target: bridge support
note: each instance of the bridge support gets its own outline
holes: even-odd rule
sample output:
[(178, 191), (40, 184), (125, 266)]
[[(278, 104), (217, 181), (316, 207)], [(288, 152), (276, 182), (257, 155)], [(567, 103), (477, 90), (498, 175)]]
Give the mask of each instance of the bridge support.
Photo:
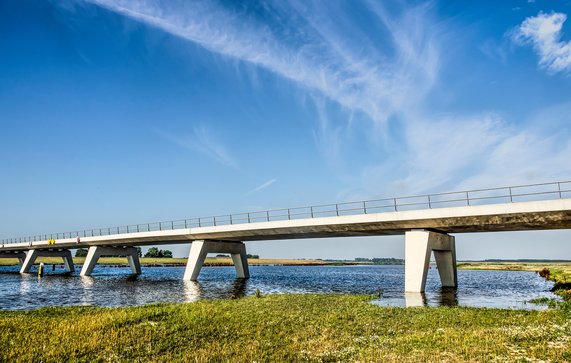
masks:
[(74, 272), (75, 270), (71, 252), (70, 250), (41, 250), (35, 249), (28, 252), (20, 270), (20, 273), (29, 273), (33, 265), (38, 257), (62, 257), (66, 270), (70, 272)]
[(133, 274), (141, 274), (141, 269), (138, 252), (135, 247), (112, 247), (90, 246), (84, 263), (79, 276), (90, 276), (98, 261), (101, 256), (126, 256), (130, 267)]
[(245, 244), (241, 242), (211, 241), (202, 241), (201, 240), (192, 242), (190, 253), (183, 280), (196, 281), (208, 253), (230, 253), (232, 257), (236, 272), (238, 278), (249, 278), (249, 270), (247, 261)]
[(454, 237), (449, 235), (430, 231), (419, 230), (405, 232), (405, 292), (424, 292), (431, 254), (433, 251), (441, 282), (443, 287), (457, 287), (457, 273), (455, 243)]
[(0, 252), (0, 258), (11, 258), (18, 259), (20, 267), (22, 265), (23, 265), (26, 255), (24, 252)]

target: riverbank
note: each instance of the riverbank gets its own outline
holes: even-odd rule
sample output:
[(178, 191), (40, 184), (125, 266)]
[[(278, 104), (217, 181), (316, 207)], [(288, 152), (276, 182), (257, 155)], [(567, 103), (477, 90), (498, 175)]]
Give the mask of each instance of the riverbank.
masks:
[(542, 277), (555, 283), (553, 291), (566, 301), (571, 303), (571, 262), (519, 262), (463, 262), (458, 264), (458, 269), (479, 270), (498, 270), (527, 271), (536, 272)]
[(49, 362), (72, 361), (156, 361), (160, 362), (187, 361), (382, 361), (386, 362), (417, 361), (571, 361), (571, 309), (565, 308), (537, 311), (461, 308), (386, 308), (370, 304), (371, 297), (350, 295), (270, 295), (222, 301), (201, 301), (189, 304), (176, 304), (121, 308), (98, 308), (90, 307), (48, 308), (22, 312), (0, 310), (0, 361), (40, 361)]

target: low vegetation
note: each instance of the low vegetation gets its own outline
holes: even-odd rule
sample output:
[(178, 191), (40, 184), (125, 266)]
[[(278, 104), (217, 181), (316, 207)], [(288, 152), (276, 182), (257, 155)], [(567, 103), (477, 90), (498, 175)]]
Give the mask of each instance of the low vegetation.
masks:
[(82, 361), (122, 362), (127, 361), (187, 362), (192, 361), (232, 361), (236, 362), (291, 361), (324, 362), (349, 361), (373, 361), (392, 362), (415, 361), (437, 362), (478, 361), (545, 361), (562, 362), (571, 360), (571, 309), (564, 308), (541, 311), (527, 311), (449, 307), (429, 308), (396, 308), (380, 307), (370, 304), (370, 297), (349, 295), (260, 295), (236, 300), (216, 301), (123, 308), (96, 308), (92, 307), (48, 308), (23, 312), (3, 311), (0, 317), (0, 361), (41, 361), (45, 362)]

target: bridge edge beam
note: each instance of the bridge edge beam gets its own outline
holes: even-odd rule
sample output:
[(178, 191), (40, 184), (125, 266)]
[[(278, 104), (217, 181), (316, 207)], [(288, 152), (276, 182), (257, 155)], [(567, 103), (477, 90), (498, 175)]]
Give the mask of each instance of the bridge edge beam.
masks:
[(414, 230), (405, 232), (405, 292), (425, 292), (426, 280), (429, 267), (431, 254), (434, 253), (441, 281), (443, 287), (457, 287), (457, 272), (455, 242), (455, 238), (449, 235), (425, 230)]
[(195, 281), (197, 280), (205, 260), (208, 253), (227, 253), (231, 254), (236, 271), (237, 278), (245, 279), (249, 278), (249, 269), (246, 252), (246, 248), (244, 242), (211, 241), (197, 240), (192, 242), (188, 260), (183, 279), (187, 281)]

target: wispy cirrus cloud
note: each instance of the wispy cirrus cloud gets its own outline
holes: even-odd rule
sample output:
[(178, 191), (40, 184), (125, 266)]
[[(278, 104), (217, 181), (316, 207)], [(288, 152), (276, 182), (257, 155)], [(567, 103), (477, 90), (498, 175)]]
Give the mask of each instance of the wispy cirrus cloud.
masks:
[[(243, 62), (287, 80), (308, 93), (317, 112), (317, 120), (313, 126), (316, 144), (326, 157), (336, 161), (343, 159), (343, 144), (349, 144), (346, 131), (353, 127), (353, 119), (363, 119), (367, 122), (360, 135), (374, 148), (387, 150), (373, 163), (352, 167), (347, 174), (360, 175), (361, 180), (355, 183), (360, 195), (379, 195), (380, 186), (392, 186), (395, 192), (419, 192), (430, 189), (486, 183), (521, 182), (547, 178), (569, 169), (564, 160), (569, 157), (569, 138), (557, 139), (553, 133), (532, 131), (522, 119), (516, 128), (495, 111), (485, 110), (468, 114), (433, 115), (426, 99), (439, 80), (445, 53), (442, 49), (448, 30), (445, 23), (434, 20), (431, 2), (412, 5), (397, 2), (390, 4), (370, 0), (359, 4), (361, 18), (367, 18), (368, 29), (346, 15), (357, 7), (354, 2), (264, 1), (262, 7), (271, 21), (264, 20), (214, 1), (100, 0), (84, 0), (114, 12), (157, 28), (193, 43), (226, 59)], [(526, 19), (517, 30), (515, 39), (526, 44), (532, 44), (541, 56), (540, 64), (551, 72), (569, 71), (569, 43), (560, 41), (565, 14), (540, 14), (536, 17)], [(207, 130), (197, 130), (194, 136), (199, 142), (179, 137), (170, 137), (178, 144), (199, 151), (224, 165), (238, 167), (236, 163)], [(399, 124), (397, 133), (389, 128), (392, 122)], [(501, 53), (497, 56), (505, 61), (508, 55)], [(389, 187), (385, 193), (394, 193)]]
[(274, 178), (267, 181), (253, 189), (247, 192), (246, 195), (251, 195), (256, 193), (271, 186), (272, 185), (278, 180)]
[(238, 169), (239, 166), (235, 159), (229, 153), (226, 148), (212, 133), (206, 126), (202, 125), (194, 128), (192, 133), (186, 134), (173, 134), (163, 131), (156, 130), (156, 133), (165, 139), (183, 148), (191, 150), (200, 153), (221, 164), (231, 168)]
[(550, 73), (556, 73), (561, 72), (566, 73), (571, 72), (571, 41), (562, 41), (562, 28), (567, 18), (567, 14), (553, 12), (548, 14), (541, 12), (536, 16), (526, 18), (512, 33), (512, 39), (519, 44), (531, 44), (539, 56), (539, 65)]
[[(214, 2), (204, 1), (187, 2), (178, 0), (165, 2), (150, 0), (85, 0), (192, 42), (220, 55), (252, 64), (285, 78), (307, 89), (315, 90), (350, 110), (363, 112), (376, 122), (384, 122), (405, 103), (414, 103), (417, 94), (425, 92), (433, 81), (438, 67), (438, 53), (436, 49), (435, 27), (425, 32), (430, 24), (428, 6), (419, 6), (406, 10), (398, 19), (390, 15), (381, 5), (374, 2), (367, 3), (377, 18), (380, 28), (388, 36), (383, 40), (394, 55), (378, 51), (378, 47), (371, 47), (371, 52), (361, 48), (355, 51), (353, 41), (347, 38), (347, 32), (355, 32), (362, 44), (364, 35), (355, 24), (347, 23), (352, 27), (340, 29), (334, 19), (318, 15), (324, 11), (332, 11), (333, 6), (319, 7), (318, 11), (302, 1), (268, 3), (277, 18), (297, 19), (281, 28), (277, 26), (270, 27), (238, 12), (231, 12)], [(411, 33), (401, 30), (412, 27), (418, 29)], [(288, 35), (295, 32), (295, 38)]]

